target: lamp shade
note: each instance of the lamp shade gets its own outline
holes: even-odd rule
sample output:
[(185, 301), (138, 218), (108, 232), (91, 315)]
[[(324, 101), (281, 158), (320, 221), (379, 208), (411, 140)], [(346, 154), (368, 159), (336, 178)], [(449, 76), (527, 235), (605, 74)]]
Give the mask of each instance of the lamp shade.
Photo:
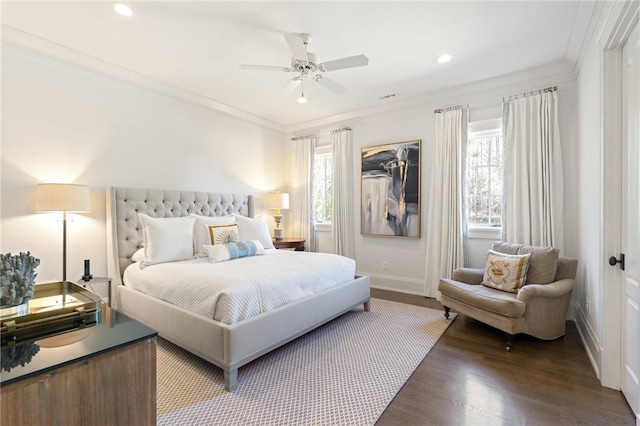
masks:
[(289, 209), (289, 193), (270, 193), (266, 195), (266, 209)]
[(39, 184), (37, 187), (37, 195), (36, 210), (40, 212), (55, 211), (80, 212), (90, 212), (90, 194), (88, 186), (69, 184)]

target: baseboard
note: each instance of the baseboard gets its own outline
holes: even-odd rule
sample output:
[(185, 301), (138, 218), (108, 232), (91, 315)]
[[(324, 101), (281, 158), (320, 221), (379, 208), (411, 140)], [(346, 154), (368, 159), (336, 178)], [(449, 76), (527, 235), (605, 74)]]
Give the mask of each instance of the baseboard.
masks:
[(578, 332), (586, 352), (598, 379), (601, 379), (600, 369), (601, 359), (601, 346), (596, 334), (583, 311), (578, 303), (575, 303), (574, 307), (575, 311), (575, 321)]
[(371, 287), (378, 289), (387, 290), (416, 295), (424, 295), (424, 280), (407, 277), (387, 275), (373, 273), (369, 273), (364, 271), (357, 271), (357, 275), (366, 275), (370, 277)]
[(388, 287), (376, 285), (371, 285), (370, 287), (374, 289), (382, 290), (391, 291), (398, 293), (400, 293), (412, 295), (422, 296), (426, 297), (422, 292), (418, 292), (403, 290), (395, 288)]

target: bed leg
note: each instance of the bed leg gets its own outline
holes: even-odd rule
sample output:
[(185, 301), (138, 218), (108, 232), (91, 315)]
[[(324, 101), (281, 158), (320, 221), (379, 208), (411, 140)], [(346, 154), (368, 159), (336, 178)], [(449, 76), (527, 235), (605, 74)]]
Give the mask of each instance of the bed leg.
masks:
[(364, 310), (368, 312), (370, 311), (370, 300), (369, 300), (365, 302), (364, 303)]
[(237, 375), (238, 371), (237, 369), (231, 370), (224, 369), (224, 378), (225, 388), (227, 391), (231, 391), (236, 387), (237, 381)]

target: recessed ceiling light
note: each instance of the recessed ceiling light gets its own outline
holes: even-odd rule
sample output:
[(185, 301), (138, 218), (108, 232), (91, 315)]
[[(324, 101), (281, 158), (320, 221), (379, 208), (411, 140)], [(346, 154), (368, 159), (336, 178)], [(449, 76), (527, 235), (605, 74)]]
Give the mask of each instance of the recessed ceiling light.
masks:
[(452, 55), (447, 54), (443, 54), (438, 57), (437, 60), (440, 63), (444, 63), (448, 62), (452, 59)]
[(115, 12), (123, 16), (129, 17), (133, 15), (133, 12), (131, 8), (125, 4), (121, 3), (113, 3), (112, 6)]

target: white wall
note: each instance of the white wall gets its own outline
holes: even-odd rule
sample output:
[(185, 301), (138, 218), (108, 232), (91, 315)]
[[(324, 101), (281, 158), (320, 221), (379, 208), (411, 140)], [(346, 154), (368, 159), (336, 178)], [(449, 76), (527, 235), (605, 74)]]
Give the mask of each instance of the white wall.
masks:
[[(600, 113), (601, 109), (600, 82), (600, 53), (597, 45), (592, 42), (584, 60), (577, 81), (577, 134), (578, 145), (575, 153), (579, 167), (576, 173), (578, 177), (578, 190), (576, 194), (577, 213), (574, 217), (578, 225), (577, 242), (579, 262), (577, 285), (575, 295), (576, 320), (596, 369), (600, 366), (601, 307), (599, 303), (601, 290), (600, 277), (602, 265), (600, 261), (601, 193), (601, 136)], [(587, 300), (589, 300), (589, 307), (587, 310)]]
[(62, 249), (62, 227), (54, 214), (35, 213), (36, 184), (46, 182), (77, 183), (91, 187), (91, 213), (72, 215), (68, 228), (68, 280), (76, 280), (82, 275), (83, 259), (90, 259), (94, 276), (106, 276), (105, 189), (109, 186), (121, 186), (245, 193), (256, 195), (256, 211), (262, 210), (263, 192), (284, 186), (286, 161), (281, 154), (285, 149), (285, 134), (240, 121), (227, 115), (128, 84), (106, 76), (28, 52), (24, 54), (2, 51), (2, 118), (0, 252), (30, 251), (42, 261), (37, 270), (39, 282), (61, 279)]
[[(450, 95), (439, 93), (437, 100), (427, 100), (420, 104), (368, 116), (297, 130), (296, 134), (315, 134), (318, 138), (328, 134), (331, 130), (349, 125), (353, 132), (353, 142), (354, 168), (353, 173), (356, 210), (353, 220), (356, 248), (356, 257), (358, 273), (370, 276), (373, 287), (425, 295), (425, 262), (430, 253), (441, 248), (426, 246), (427, 216), (429, 197), (429, 172), (437, 159), (432, 156), (432, 144), (434, 140), (434, 109), (457, 104), (470, 104), (470, 121), (480, 121), (501, 117), (501, 107), (502, 97), (554, 84), (558, 84), (560, 125), (565, 171), (570, 174), (574, 173), (576, 158), (573, 152), (575, 144), (575, 85), (573, 81), (566, 82), (566, 76), (559, 76), (557, 82), (552, 78), (540, 83), (529, 81), (518, 83), (509, 83), (509, 79), (497, 79), (489, 86), (484, 82), (476, 87), (456, 88)], [(359, 201), (360, 197), (360, 151), (363, 146), (422, 138), (421, 181), (421, 239), (413, 239), (367, 236), (360, 235)], [(490, 234), (475, 233), (469, 244), (470, 267), (483, 267), (487, 251), (494, 240), (500, 239), (499, 234)], [(575, 247), (576, 225), (570, 215), (574, 210), (569, 201), (565, 211), (565, 238), (568, 242), (563, 256), (576, 256)], [(575, 194), (576, 178), (569, 176), (565, 178), (565, 194)], [(326, 235), (321, 235), (325, 247), (331, 247)], [(384, 270), (383, 261), (387, 266)]]

